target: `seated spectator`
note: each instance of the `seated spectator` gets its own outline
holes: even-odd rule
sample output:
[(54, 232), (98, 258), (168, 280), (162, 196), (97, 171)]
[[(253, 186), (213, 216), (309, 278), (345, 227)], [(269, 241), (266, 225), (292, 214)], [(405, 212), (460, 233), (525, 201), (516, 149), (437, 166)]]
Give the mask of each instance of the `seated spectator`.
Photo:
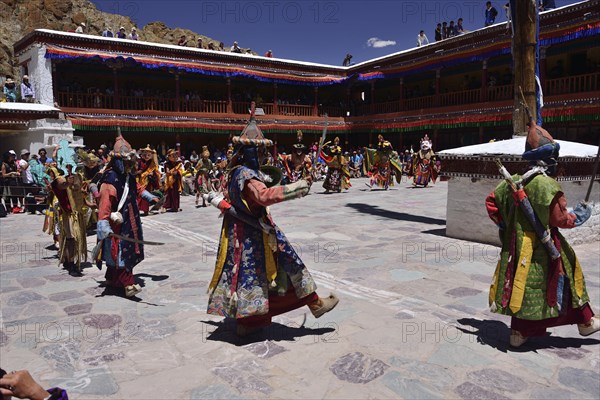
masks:
[(104, 31), (102, 32), (102, 36), (105, 37), (114, 37), (114, 33), (113, 33), (111, 28), (107, 26), (106, 26)]
[(197, 48), (202, 49), (204, 48), (203, 41), (201, 38), (198, 38), (197, 43)]
[(264, 56), (270, 58), (274, 57), (273, 56), (272, 50), (268, 50), (265, 54)]
[(442, 24), (440, 23), (438, 23), (435, 30), (435, 41), (441, 41), (442, 39)]
[(7, 78), (3, 88), (3, 92), (7, 102), (16, 102), (17, 96), (16, 89), (16, 85), (12, 78), (8, 77)]
[(81, 34), (85, 33), (85, 30), (86, 26), (85, 22), (81, 22), (77, 27), (75, 31), (75, 33), (77, 33)]
[(558, 60), (556, 64), (550, 71), (549, 77), (553, 79), (560, 78), (565, 76), (564, 65), (563, 67), (563, 62), (562, 60)]
[(116, 33), (116, 37), (120, 39), (126, 39), (127, 35), (126, 37), (125, 29), (124, 27), (120, 27), (119, 31)]
[(447, 39), (448, 37), (448, 29), (447, 22), (444, 21), (442, 24), (442, 39)]
[(9, 373), (0, 368), (0, 396), (4, 399), (9, 399), (15, 397), (22, 399), (38, 400), (42, 399), (57, 400), (68, 400), (68, 396), (66, 391), (60, 388), (53, 388), (46, 390), (36, 382), (27, 370), (13, 371)]
[(138, 36), (137, 31), (135, 27), (132, 27), (131, 32), (128, 37), (130, 40), (134, 40), (137, 41), (139, 37)]
[(210, 50), (217, 50), (212, 42), (209, 42), (207, 48)]
[(187, 46), (188, 41), (187, 40), (186, 35), (182, 35), (179, 40), (177, 44), (177, 45), (182, 46)]
[(417, 47), (420, 47), (429, 44), (429, 43), (428, 39), (423, 30), (422, 29), (419, 33), (419, 34), (417, 37)]
[(29, 81), (29, 79), (28, 75), (24, 75), (23, 80), (21, 86), (21, 97), (23, 101), (23, 102), (32, 103), (35, 101), (35, 93), (34, 89), (32, 85)]
[(240, 47), (239, 46), (237, 41), (235, 41), (234, 40), (233, 45), (230, 50), (231, 52), (238, 53), (242, 53), (242, 51)]

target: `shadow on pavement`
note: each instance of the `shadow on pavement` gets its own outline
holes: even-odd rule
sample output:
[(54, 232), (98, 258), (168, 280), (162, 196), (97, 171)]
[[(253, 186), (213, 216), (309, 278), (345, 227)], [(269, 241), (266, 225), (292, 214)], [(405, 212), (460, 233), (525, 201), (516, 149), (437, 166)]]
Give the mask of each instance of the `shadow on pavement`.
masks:
[(386, 218), (421, 223), (435, 225), (446, 225), (446, 220), (428, 217), (419, 215), (415, 215), (383, 209), (369, 204), (361, 203), (347, 203), (346, 206), (352, 208), (361, 213), (369, 214)]
[(266, 340), (273, 341), (293, 341), (297, 338), (308, 336), (321, 336), (335, 331), (334, 327), (326, 327), (313, 329), (305, 327), (293, 327), (275, 323), (252, 334), (244, 337), (238, 337), (236, 333), (236, 320), (227, 318), (222, 321), (217, 321), (205, 320), (200, 322), (215, 327), (215, 329), (211, 330), (203, 328), (207, 340), (225, 342), (237, 346), (241, 346), (253, 343), (262, 342)]
[(152, 280), (153, 281), (161, 281), (165, 280), (169, 278), (169, 275), (154, 275), (143, 273), (139, 273), (141, 274), (134, 274), (135, 283), (139, 284), (141, 287), (145, 287), (145, 279), (143, 278), (148, 278)]
[(494, 320), (481, 320), (470, 318), (463, 318), (456, 321), (462, 325), (473, 327), (476, 331), (459, 327), (456, 328), (462, 332), (477, 336), (477, 342), (495, 348), (500, 351), (505, 352), (509, 350), (513, 352), (519, 352), (536, 351), (540, 349), (563, 348), (578, 348), (585, 346), (600, 344), (600, 340), (588, 338), (583, 338), (561, 337), (548, 335), (541, 337), (532, 337), (524, 344), (518, 348), (513, 348), (509, 346), (510, 328), (502, 322)]
[(440, 229), (435, 229), (423, 231), (421, 233), (427, 234), (444, 237), (447, 237), (446, 232), (446, 228), (442, 228)]

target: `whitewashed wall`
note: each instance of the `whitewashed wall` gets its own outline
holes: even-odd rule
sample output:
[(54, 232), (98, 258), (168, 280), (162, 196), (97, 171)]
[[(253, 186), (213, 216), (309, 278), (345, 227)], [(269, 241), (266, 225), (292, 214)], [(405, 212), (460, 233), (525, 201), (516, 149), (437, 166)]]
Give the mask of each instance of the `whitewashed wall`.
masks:
[(45, 45), (35, 44), (23, 53), (18, 56), (19, 64), (26, 62), (30, 80), (33, 85), (35, 90), (36, 100), (40, 103), (50, 106), (54, 106), (52, 71), (51, 60), (45, 58), (46, 49)]

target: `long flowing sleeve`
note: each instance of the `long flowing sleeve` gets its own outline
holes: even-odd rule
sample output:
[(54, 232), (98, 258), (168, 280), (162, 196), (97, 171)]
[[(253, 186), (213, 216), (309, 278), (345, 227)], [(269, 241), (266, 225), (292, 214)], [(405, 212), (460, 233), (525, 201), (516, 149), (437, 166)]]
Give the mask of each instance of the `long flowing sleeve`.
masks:
[(247, 183), (243, 191), (243, 195), (246, 200), (265, 207), (284, 201), (305, 196), (309, 191), (309, 187), (307, 181), (301, 180), (291, 184), (280, 186), (275, 186), (268, 189), (264, 183), (255, 179), (251, 179)]
[(575, 214), (568, 212), (567, 207), (567, 200), (563, 193), (559, 191), (556, 195), (550, 205), (550, 226), (557, 227), (563, 229), (570, 229), (576, 227), (575, 222), (576, 218)]

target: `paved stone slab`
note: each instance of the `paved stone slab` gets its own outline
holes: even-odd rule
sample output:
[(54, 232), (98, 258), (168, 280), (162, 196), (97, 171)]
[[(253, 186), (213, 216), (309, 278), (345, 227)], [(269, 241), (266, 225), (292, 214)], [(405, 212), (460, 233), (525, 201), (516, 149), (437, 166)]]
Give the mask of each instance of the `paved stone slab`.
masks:
[(456, 392), (462, 399), (467, 400), (477, 400), (481, 399), (494, 400), (507, 400), (510, 398), (500, 394), (484, 389), (470, 382), (464, 382), (456, 388)]
[(353, 383), (367, 383), (381, 376), (389, 366), (380, 360), (369, 357), (360, 352), (356, 352), (354, 353), (350, 353), (338, 358), (330, 368), (331, 372), (339, 379)]
[[(487, 295), (499, 248), (445, 238), (446, 182), (427, 190), (413, 190), (399, 184), (389, 191), (361, 191), (359, 180), (347, 195), (323, 195), (318, 191), (302, 199), (271, 206), (273, 219), (292, 241), (316, 281), (320, 296), (335, 292), (341, 300), (337, 308), (316, 321), (306, 307), (274, 318), (273, 335), (239, 340), (235, 335), (235, 321), (207, 315), (207, 286), (212, 277), (221, 222), (215, 208), (194, 208), (194, 198), (182, 198), (183, 212), (161, 214), (144, 218), (144, 238), (167, 243), (163, 246), (146, 246), (146, 259), (133, 271), (143, 290), (136, 299), (127, 299), (100, 286), (105, 271), (86, 267), (83, 277), (72, 277), (56, 266), (56, 259), (0, 262), (0, 358), (2, 364), (23, 366), (31, 370), (45, 387), (64, 386), (74, 397), (88, 400), (218, 398), (392, 399), (403, 398), (597, 398), (592, 393), (597, 379), (599, 334), (582, 339), (574, 326), (554, 328), (551, 336), (534, 340), (526, 349), (512, 352), (508, 345), (510, 318), (488, 312)], [(24, 215), (12, 215), (2, 220), (2, 231), (23, 230), (22, 241), (31, 249), (38, 243), (49, 245), (52, 238), (40, 231), (41, 220)], [(600, 246), (596, 243), (575, 246), (593, 304), (600, 304), (600, 287), (596, 269)], [(332, 242), (334, 253), (323, 247)], [(90, 251), (95, 240), (89, 237)]]
[(600, 373), (596, 370), (585, 370), (577, 368), (567, 367), (559, 369), (558, 381), (562, 384), (567, 387), (594, 397), (598, 395), (600, 387)]

